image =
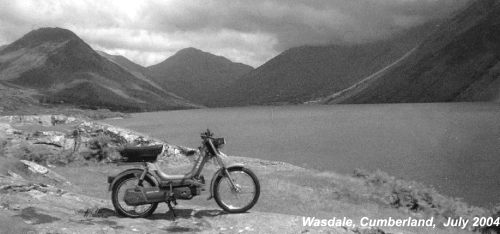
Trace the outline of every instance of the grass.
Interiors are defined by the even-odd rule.
[[[471,206],[460,199],[446,196],[440,194],[433,188],[414,181],[406,181],[398,179],[379,170],[372,172],[357,169],[352,176],[363,179],[369,191],[369,199],[382,204],[388,205],[392,207],[426,215],[435,217],[441,223],[446,221],[448,217],[455,218],[463,218],[471,220],[475,217],[489,217],[494,212],[479,207]]]
[[[47,147],[43,145],[21,143],[18,147],[11,150],[11,153],[17,156],[18,158],[39,163],[37,164],[49,165],[49,164],[62,166],[70,163],[76,160],[76,156],[72,154],[72,150],[60,150],[54,147]]]
[[[25,167],[23,163],[22,163],[18,160],[13,158],[9,158],[3,157],[0,156],[0,174],[3,175],[8,175],[9,172],[19,173],[23,173],[23,174],[28,172]]]

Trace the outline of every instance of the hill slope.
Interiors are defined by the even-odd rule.
[[[374,79],[333,98],[325,101],[328,103],[380,103],[403,102],[437,102],[460,101],[500,101],[500,25],[500,2],[493,0],[479,0],[473,2],[442,25],[419,46],[417,50],[398,64]]]
[[[213,106],[213,96],[224,90],[238,78],[252,70],[253,68],[247,65],[239,63],[235,63],[221,56],[217,56],[194,48],[186,48],[178,52],[161,63],[148,67],[148,69],[153,79],[164,88],[196,103],[200,103],[209,106]]]
[[[136,77],[148,83],[154,87],[163,91],[171,95],[179,98],[183,99],[174,93],[170,92],[169,92],[162,88],[160,85],[153,81],[147,68],[133,62],[127,58],[123,56],[119,55],[112,55],[101,51],[97,51],[99,55],[100,55],[118,65],[132,74]]]
[[[305,46],[290,49],[282,53],[241,78],[227,89],[227,93],[220,95],[217,103],[222,106],[285,103],[300,103],[325,96],[348,87],[368,75],[391,63],[416,46],[434,27],[433,22],[398,34],[390,39],[365,44],[353,45]]]
[[[103,57],[104,57],[120,66],[133,74],[137,77],[145,77],[147,70],[146,68],[129,60],[129,59],[123,56],[119,55],[113,55],[106,53],[102,51],[96,51],[97,53]]]
[[[26,89],[19,89],[0,82],[0,114],[8,113],[12,112],[17,111],[19,107],[38,106],[38,100],[32,96],[37,95],[37,91]],[[27,109],[29,108],[24,108]]]
[[[0,51],[0,80],[21,87],[30,88],[36,90],[41,94],[39,98],[42,102],[59,103],[68,103],[90,108],[106,108],[123,111],[137,111],[188,108],[196,106],[183,99],[174,96],[140,79],[121,67],[98,54],[76,35],[69,30],[58,28],[42,28],[29,33]]]

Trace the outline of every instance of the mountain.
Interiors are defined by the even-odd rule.
[[[137,77],[145,77],[148,70],[144,67],[131,61],[127,58],[123,56],[119,55],[112,55],[102,51],[96,51],[98,54],[104,57],[120,66],[133,74]]]
[[[217,99],[217,105],[223,106],[292,103],[301,103],[326,96],[355,84],[356,82],[393,62],[415,47],[435,26],[433,22],[396,34],[392,38],[369,43],[349,45],[305,46],[288,49],[256,69],[245,75],[227,88],[227,92],[220,94]]]
[[[179,97],[177,95],[171,92],[168,92],[155,82],[152,79],[147,68],[133,62],[127,58],[123,56],[119,55],[113,55],[106,53],[102,51],[97,51],[98,54],[106,58],[114,63],[118,65],[132,74],[136,77],[148,83],[156,88],[168,93],[173,96]]]
[[[328,103],[381,103],[404,102],[439,102],[462,101],[500,101],[500,2],[496,0],[479,0],[471,2],[464,10],[457,13],[443,24],[431,35],[410,55],[392,67],[370,80],[344,91],[340,95],[335,95],[324,101]]]
[[[39,92],[39,98],[40,102],[71,104],[86,108],[105,108],[122,111],[144,111],[170,109],[191,108],[196,106],[186,100],[170,94],[146,81],[137,77],[122,67],[101,56],[75,34],[69,30],[58,28],[42,28],[30,32],[18,40],[9,45],[0,51],[0,81],[23,88],[33,89]]]
[[[194,102],[209,106],[214,106],[214,96],[223,91],[238,78],[254,69],[250,66],[233,62],[221,56],[217,56],[194,48],[186,48],[178,52],[161,63],[148,67],[153,80],[166,89]]]
[[[0,47],[0,51],[4,49],[6,46],[7,48],[7,45],[3,45],[1,46]]]

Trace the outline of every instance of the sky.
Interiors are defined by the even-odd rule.
[[[0,45],[11,43],[30,31],[42,27],[62,27],[73,31],[96,50],[101,50],[111,54],[122,55],[141,65],[148,66],[161,62],[182,48],[193,47],[243,63],[257,67],[288,48],[304,45],[348,44],[363,43],[388,38],[396,32],[434,20],[449,16],[450,13],[463,6],[469,0],[245,0],[65,0],[0,0]]]

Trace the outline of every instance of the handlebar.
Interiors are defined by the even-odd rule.
[[[213,151],[212,154],[216,154],[216,152],[218,149],[223,147],[226,143],[225,139],[223,138],[214,138],[213,135],[215,134],[208,129],[207,128],[206,132],[201,133],[201,137],[203,141],[203,144],[207,144],[208,142],[209,148],[208,146],[209,150]]]
[[[214,134],[208,129],[204,132],[202,132],[200,136],[203,140],[208,138],[212,138]]]

